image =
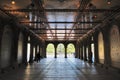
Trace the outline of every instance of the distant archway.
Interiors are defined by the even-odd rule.
[[[74,57],[75,52],[75,48],[74,44],[71,43],[67,45],[67,56],[70,57]]]
[[[104,43],[103,34],[100,32],[98,36],[98,54],[99,62],[103,64],[104,64]]]
[[[94,37],[92,35],[91,39],[92,43],[91,42],[91,47],[92,57],[92,61],[94,64],[95,60],[95,46],[94,41]]]
[[[114,25],[111,29],[110,34],[110,46],[111,44],[110,49],[111,63],[112,66],[115,67],[120,68],[120,34],[118,26]]]
[[[46,50],[47,56],[48,57],[54,57],[55,50],[54,45],[55,44],[49,43],[47,46]]]
[[[30,58],[30,46],[31,48],[30,40],[30,36],[28,37],[27,50],[27,62],[29,62]]]
[[[93,42],[91,45],[92,57],[92,62],[95,62],[95,46]]]
[[[17,60],[18,64],[22,63],[23,57],[23,34],[21,32],[19,35],[18,43],[18,47]]]
[[[57,50],[57,56],[60,57],[64,57],[65,55],[65,49],[64,44],[60,43],[59,45],[58,43]]]

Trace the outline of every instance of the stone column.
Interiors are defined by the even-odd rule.
[[[80,58],[80,43],[78,43],[78,58]]]
[[[55,49],[55,58],[57,58],[57,44],[54,45]]]
[[[95,64],[99,62],[98,55],[98,41],[97,36],[98,38],[97,34],[99,33],[95,33],[93,37],[94,37],[94,42],[95,50],[94,48],[95,52],[94,50],[95,54],[94,53],[95,56],[95,63],[94,61]]]
[[[81,55],[80,53],[81,57],[80,57],[82,61],[83,59],[83,45],[81,45]]]
[[[67,58],[67,44],[65,44],[65,58]]]
[[[36,60],[37,50],[37,45],[35,45],[35,58]]]
[[[84,61],[87,61],[87,56],[86,49],[86,45],[84,45]]]
[[[26,65],[27,61],[27,45],[28,41],[28,37],[24,32],[24,36],[23,45],[23,63],[25,63]]]
[[[41,56],[41,46],[39,44],[39,53]]]
[[[78,56],[78,43],[76,43],[75,50],[75,58],[79,57]]]
[[[33,61],[33,45],[31,41],[31,43],[30,46],[31,44],[30,49],[30,58],[29,62],[32,63]]]
[[[92,59],[93,55],[91,48],[91,43],[89,41],[88,48],[88,58],[90,63],[92,63]]]

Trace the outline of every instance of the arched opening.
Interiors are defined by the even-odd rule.
[[[89,59],[89,57],[88,46],[86,48],[86,55],[88,61]]]
[[[4,29],[1,42],[1,50],[0,54],[1,52],[0,57],[1,61],[0,59],[1,63],[0,61],[1,68],[4,68],[10,66],[11,61],[10,63],[11,59],[11,55],[12,41],[12,31],[9,27],[11,26],[5,26]]]
[[[27,62],[29,62],[30,58],[30,37],[28,37],[27,49]]]
[[[92,59],[93,64],[95,61],[95,47],[93,42],[91,45]]]
[[[35,47],[33,47],[33,60],[35,60]]]
[[[19,34],[18,45],[18,49],[17,60],[18,64],[22,63],[23,57],[23,34],[21,33]]]
[[[48,57],[54,57],[55,50],[54,45],[55,44],[49,43],[47,46],[46,50],[47,56]]]
[[[104,45],[103,34],[100,32],[98,36],[98,55],[99,61],[100,63],[104,64]]]
[[[110,49],[111,63],[112,66],[115,67],[120,68],[120,35],[119,31],[118,26],[115,26],[115,25],[111,28],[110,35],[110,46],[111,44]]]
[[[92,41],[91,46],[92,57],[92,61],[94,64],[95,60],[95,46],[93,42],[94,42],[94,37],[92,37],[91,40]]]
[[[82,54],[83,58],[84,60],[85,54],[84,47],[85,49],[84,44],[82,48],[83,50],[83,56]]]
[[[74,56],[75,54],[75,48],[74,44],[71,43],[67,45],[67,53],[68,57],[76,57]]]
[[[65,49],[64,44],[60,43],[59,45],[58,43],[57,50],[57,56],[60,57],[64,57],[65,55]]]

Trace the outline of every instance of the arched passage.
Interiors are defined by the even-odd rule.
[[[31,61],[30,60],[30,45],[31,47],[30,42],[30,36],[28,37],[27,50],[27,62]]]
[[[98,55],[99,61],[100,63],[104,64],[104,45],[103,34],[100,32],[98,36]]]
[[[91,43],[91,47],[92,57],[92,62],[95,62],[95,44],[93,43]],[[94,38],[92,36],[91,40],[94,41]]]
[[[65,53],[65,49],[64,44],[60,43],[59,45],[58,43],[57,50],[57,56],[60,57],[64,57]]]
[[[74,44],[71,43],[67,45],[67,51],[68,57],[74,57],[75,52],[75,48]]]
[[[115,26],[115,25],[111,28],[110,35],[110,46],[111,44],[110,49],[111,63],[112,66],[115,67],[120,68],[120,35],[119,31],[118,26]]]
[[[47,56],[48,57],[54,57],[55,50],[54,45],[55,44],[49,43],[47,46],[46,50]]]
[[[10,63],[11,59],[11,55],[12,41],[12,31],[9,27],[11,26],[5,26],[4,29],[2,37],[1,46],[1,50],[0,54],[1,52],[0,57],[1,61],[0,59],[1,63],[0,61],[1,67],[2,68],[4,68],[10,66],[11,61]]]
[[[18,64],[22,63],[23,57],[23,34],[21,33],[19,34],[18,45],[18,49],[17,60]]]

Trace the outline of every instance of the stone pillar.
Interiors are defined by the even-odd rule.
[[[78,56],[78,43],[76,43],[76,45],[75,52],[76,50],[75,54],[75,58],[79,57]]]
[[[43,42],[41,47],[42,51],[42,57],[46,58],[46,49],[45,42]]]
[[[105,28],[103,33],[104,37],[104,47],[105,59],[105,66],[107,70],[111,65],[110,52],[110,38],[109,31],[109,27],[106,27],[106,30]]]
[[[57,58],[57,44],[54,45],[55,49],[55,58]]]
[[[39,53],[41,56],[41,46],[39,44]]]
[[[44,58],[46,58],[46,49],[47,45],[46,47],[44,43],[43,52],[44,50]]]
[[[78,58],[80,58],[80,44],[78,44]]]
[[[30,58],[29,62],[32,63],[33,61],[33,44],[31,42],[30,46],[31,44],[30,49]]]
[[[81,45],[79,45],[79,59],[81,59]]]
[[[83,44],[81,47],[81,51],[80,55],[81,55],[80,59],[83,60]]]
[[[93,54],[91,48],[91,42],[89,42],[88,47],[88,58],[90,63],[92,63],[92,58]]]
[[[26,65],[27,61],[27,45],[28,41],[28,37],[24,32],[24,36],[23,45],[23,63],[25,63]]]
[[[86,49],[86,45],[84,45],[84,61],[87,61],[87,56]]]
[[[37,56],[36,57],[37,53],[37,45],[35,45],[35,60]]]
[[[94,50],[95,54],[94,53],[95,57],[95,63],[94,61],[95,64],[99,62],[98,55],[98,37],[97,39],[98,35],[97,37],[98,33],[96,33],[92,36],[94,37],[94,42],[95,50],[94,48],[95,52]]]
[[[65,58],[67,58],[67,44],[65,44]]]

